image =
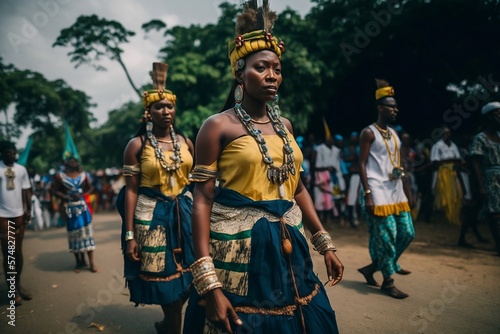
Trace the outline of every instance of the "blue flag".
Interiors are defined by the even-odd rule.
[[[79,160],[79,156],[78,151],[70,133],[69,126],[67,122],[65,122],[65,149],[63,153],[63,160],[65,160],[71,157],[76,158],[74,159]]]
[[[32,136],[30,136],[27,143],[25,148],[19,157],[19,158],[17,161],[18,164],[25,166],[27,165],[29,153],[32,145]]]

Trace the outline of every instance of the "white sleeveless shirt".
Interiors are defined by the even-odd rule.
[[[375,135],[375,139],[371,145],[367,162],[366,169],[368,184],[372,194],[372,198],[375,206],[374,213],[377,216],[387,216],[405,211],[410,211],[407,198],[404,192],[403,187],[402,179],[391,179],[390,176],[394,168],[389,155],[391,154],[394,165],[399,167],[401,156],[398,151],[396,155],[396,147],[399,152],[401,145],[400,139],[394,129],[388,128],[392,135],[390,140],[387,140],[387,147],[381,134],[373,124],[369,126]],[[390,153],[386,150],[388,145]]]

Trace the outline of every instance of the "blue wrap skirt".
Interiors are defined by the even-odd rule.
[[[125,197],[125,187],[123,187],[117,199],[117,208],[122,217],[122,248],[124,259],[124,274],[130,293],[130,301],[140,304],[150,304],[167,305],[187,297],[192,278],[191,273],[187,270],[194,261],[194,254],[191,227],[191,215],[192,201],[191,194],[186,187],[182,193],[175,197],[169,197],[154,189],[150,188],[140,187],[138,199],[134,217],[134,236],[139,245],[141,260],[136,262],[129,259],[126,254],[124,207]]]
[[[222,289],[243,322],[242,326],[233,328],[239,333],[318,333],[333,334],[338,333],[335,314],[330,304],[323,286],[314,271],[308,245],[301,220],[301,211],[295,202],[283,200],[263,201],[254,201],[228,189],[218,189],[211,215],[210,251]],[[184,324],[184,334],[221,332],[205,319],[204,299],[192,288]],[[293,249],[291,255],[285,255],[280,247],[284,233],[291,242]]]

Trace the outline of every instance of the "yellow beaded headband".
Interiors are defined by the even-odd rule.
[[[228,53],[231,64],[232,72],[234,77],[236,71],[240,69],[237,65],[237,61],[252,53],[262,50],[270,50],[276,53],[279,59],[281,59],[281,55],[284,51],[284,42],[279,38],[264,30],[257,30],[240,35],[232,41],[228,42]]]
[[[143,104],[144,108],[148,108],[152,103],[165,99],[169,99],[176,106],[176,96],[170,91],[165,89],[165,86],[167,78],[168,64],[164,63],[155,62],[153,65],[153,70],[151,74],[154,89],[143,92],[143,98],[142,96]]]
[[[143,104],[144,108],[145,108],[149,107],[152,103],[163,100],[164,99],[169,99],[175,106],[176,104],[176,95],[174,95],[171,91],[167,90],[162,91],[158,90],[150,90],[143,92]]]
[[[263,50],[269,50],[275,52],[280,60],[284,49],[284,42],[277,37],[272,35],[272,29],[277,16],[276,13],[271,11],[269,7],[269,0],[248,0],[243,3],[243,12],[236,18],[236,33],[237,37],[233,40],[228,42],[228,54],[231,64],[232,73],[234,77],[237,71],[244,67],[243,58],[252,53]]]

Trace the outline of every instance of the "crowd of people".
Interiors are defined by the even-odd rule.
[[[476,225],[482,221],[492,224],[483,202],[487,197],[486,185],[497,184],[494,179],[487,183],[483,183],[484,176],[481,170],[487,165],[495,165],[495,152],[489,162],[483,161],[484,148],[477,154],[477,138],[469,136],[457,136],[445,123],[436,131],[442,135],[434,141],[425,143],[413,140],[412,136],[399,125],[394,122],[388,125],[400,139],[400,152],[409,191],[415,201],[410,211],[412,220],[430,223],[443,217],[449,223],[462,226],[457,237],[457,245],[461,247],[472,248],[471,244],[466,241],[466,234],[470,229],[479,243],[488,243],[488,239],[482,236]],[[340,222],[340,226],[348,226],[355,228],[359,225],[362,215],[360,192],[362,186],[359,176],[360,142],[358,132],[352,132],[347,140],[339,133],[329,137],[328,130],[324,140],[317,140],[314,135],[299,136],[297,140],[304,154],[302,180],[315,200],[315,207],[325,223]],[[491,126],[495,127],[497,122],[490,112],[498,103],[493,102],[486,105],[483,113],[484,129]],[[494,151],[494,140],[481,144]],[[492,232],[493,240],[497,235]]]
[[[68,155],[61,169],[41,178],[33,178],[34,186],[30,185],[28,173],[11,159],[12,153],[5,149],[0,167],[2,248],[6,270],[7,241],[4,237],[9,219],[15,221],[19,247],[33,208],[30,189],[34,188],[42,207],[52,214],[58,213],[67,228],[69,249],[75,256],[77,272],[86,265],[95,273],[92,212],[116,206],[122,218],[121,240],[126,284],[130,292],[130,301],[136,305],[149,304],[160,305],[164,318],[154,324],[158,333],[200,333],[244,332],[261,333],[338,333],[336,316],[325,290],[341,282],[344,269],[328,230],[337,216],[341,225],[357,228],[363,219],[368,224],[370,264],[358,270],[369,285],[378,286],[382,292],[398,300],[410,296],[394,286],[394,274],[408,275],[410,271],[399,266],[398,260],[415,236],[413,222],[418,219],[429,221],[434,211],[442,211],[448,222],[462,225],[458,246],[469,247],[464,234],[472,227],[479,241],[485,241],[475,226],[481,213],[488,219],[499,256],[500,136],[500,103],[492,102],[482,108],[485,130],[473,138],[470,147],[453,144],[450,128],[441,128],[442,137],[431,147],[413,146],[410,134],[393,125],[399,112],[394,89],[385,80],[377,80],[374,103],[378,116],[358,132],[352,132],[346,141],[340,133],[332,136],[326,124],[324,142],[316,143],[312,135],[295,137],[291,122],[280,115],[278,91],[282,82],[281,57],[285,50],[285,43],[271,32],[276,17],[266,2],[259,8],[251,0],[237,19],[236,37],[227,44],[233,79],[223,110],[204,121],[194,143],[175,127],[177,96],[167,88],[167,63],[153,63],[152,73],[153,89],[143,93],[143,123],[125,148],[122,175],[112,183],[83,171],[76,155]],[[328,278],[326,285],[321,282],[313,267],[306,231],[314,250],[323,256]],[[20,284],[23,253],[19,250],[16,303],[33,298]],[[5,200],[9,191],[17,196],[15,205]],[[379,270],[384,280],[380,285],[373,275]],[[187,309],[182,324],[182,309],[187,300]]]
[[[51,169],[43,176],[17,163],[17,149],[14,143],[9,141],[1,141],[0,149],[0,228],[3,258],[3,265],[4,273],[11,272],[16,272],[16,292],[14,302],[16,306],[22,305],[24,301],[33,299],[31,293],[20,285],[23,266],[23,256],[22,247],[25,229],[40,230],[67,227],[68,251],[74,254],[76,262],[74,272],[79,273],[81,269],[88,266],[91,272],[97,272],[93,253],[95,246],[93,237],[92,216],[94,212],[115,210],[115,198],[124,183],[124,178],[119,172],[111,173],[108,177],[104,177],[104,173],[90,173],[83,170],[78,159],[78,152],[73,152],[64,159],[58,169]],[[9,267],[9,263],[15,263],[15,268]]]

